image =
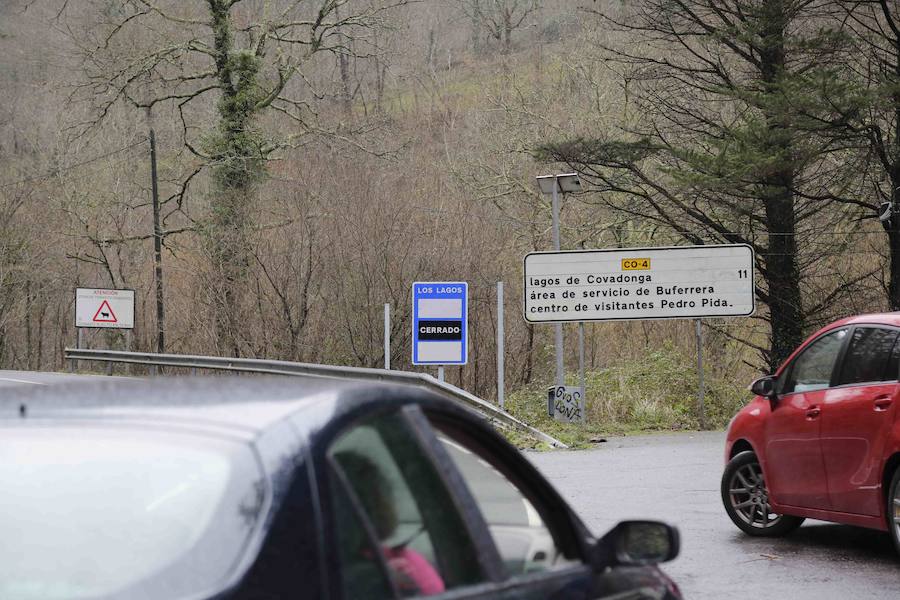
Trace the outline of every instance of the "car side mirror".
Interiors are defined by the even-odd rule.
[[[653,565],[672,560],[678,555],[680,548],[680,537],[677,528],[662,522],[654,521],[622,521],[598,541],[594,547],[592,562],[596,570],[611,566],[640,566]]]
[[[756,380],[750,385],[749,390],[755,395],[774,400],[776,397],[776,388],[777,378],[774,376],[766,376]]]

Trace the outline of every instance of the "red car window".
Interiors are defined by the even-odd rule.
[[[896,379],[896,372],[889,376],[887,367],[891,357],[892,351],[900,331],[896,330],[868,327],[857,327],[853,333],[843,363],[841,374],[837,384],[840,385],[883,381],[887,379]]]
[[[835,362],[840,352],[847,330],[842,328],[841,330],[831,332],[815,340],[793,361],[780,393],[805,392],[828,388],[830,383]]]

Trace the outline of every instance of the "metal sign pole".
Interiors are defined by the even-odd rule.
[[[125,341],[126,351],[131,352],[133,344],[133,334],[131,329],[125,329]],[[125,370],[128,375],[134,372],[133,365],[126,365]]]
[[[76,327],[76,349],[82,349],[82,330],[80,327]],[[70,372],[74,373],[77,370],[79,361],[73,360],[70,364]]]
[[[444,367],[445,366],[441,365],[439,366],[438,367],[438,380],[441,382],[445,382]]]
[[[585,366],[585,329],[584,322],[579,322],[579,361],[580,383],[582,390],[582,398],[586,400],[586,389]]]
[[[390,304],[385,302],[384,307],[384,368],[389,371],[390,368]]]
[[[562,323],[555,323],[555,330],[556,370],[556,380],[557,386],[562,386],[565,384],[564,379],[565,374],[563,352],[563,328]],[[552,190],[552,230],[554,251],[560,251],[559,199],[558,194],[559,183],[558,177],[554,179],[554,184]]]
[[[707,428],[704,401],[704,378],[702,356],[702,330],[701,319],[696,319],[697,358],[698,380],[698,402],[699,418],[701,429],[705,430]]]
[[[497,282],[497,395],[499,408],[503,409],[505,404],[504,389],[505,385],[504,378],[504,369],[505,371],[504,358],[504,300],[503,281]]]
[[[106,368],[106,374],[107,376],[111,376],[113,372],[113,366],[112,362],[108,362]]]

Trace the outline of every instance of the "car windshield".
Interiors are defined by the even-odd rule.
[[[233,571],[258,521],[265,497],[261,474],[251,451],[244,445],[219,439],[138,429],[34,426],[0,429],[0,533],[0,598],[7,600],[46,600],[177,599],[194,597],[219,585]]]

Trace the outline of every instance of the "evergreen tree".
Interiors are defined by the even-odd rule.
[[[604,48],[607,59],[619,68],[629,100],[627,123],[616,133],[600,138],[564,140],[539,147],[538,158],[565,162],[577,169],[614,209],[668,226],[689,243],[747,243],[754,248],[761,281],[757,283],[757,300],[766,307],[771,336],[768,345],[756,345],[773,370],[782,363],[803,339],[807,329],[817,324],[816,319],[862,278],[845,279],[827,289],[807,278],[835,248],[820,246],[814,233],[842,216],[820,194],[839,174],[827,166],[827,159],[841,148],[836,139],[818,134],[831,113],[815,92],[822,80],[833,77],[836,62],[845,50],[845,39],[837,29],[833,4],[802,0],[642,0],[618,17],[596,12],[604,24],[622,33],[628,43]]]

